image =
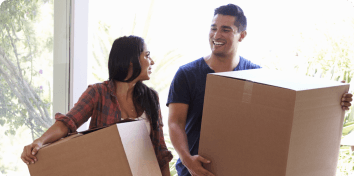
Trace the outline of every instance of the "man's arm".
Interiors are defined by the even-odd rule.
[[[202,167],[202,163],[211,163],[208,160],[198,155],[191,156],[189,151],[187,137],[185,130],[186,121],[189,105],[182,103],[170,103],[169,106],[169,116],[168,121],[170,138],[173,145],[180,157],[182,162],[187,168],[192,176],[200,176],[204,175],[213,176],[215,175],[213,174]]]

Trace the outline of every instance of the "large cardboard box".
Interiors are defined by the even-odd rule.
[[[153,147],[145,125],[143,120],[134,122],[129,122],[116,124],[84,135],[77,135],[60,140],[39,150],[37,155],[38,161],[34,164],[28,166],[31,176],[162,176]]]
[[[301,76],[296,76],[282,72],[263,69],[208,74],[207,79],[199,149],[199,155],[211,160],[211,164],[203,165],[217,176],[318,176],[334,176],[336,172],[344,113],[340,105],[342,94],[348,91],[350,85],[323,79]]]

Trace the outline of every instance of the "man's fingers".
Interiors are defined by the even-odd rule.
[[[202,167],[203,168],[199,168],[197,172],[193,173],[190,174],[193,176],[216,176],[204,168]]]
[[[204,158],[200,156],[199,155],[198,159],[200,162],[205,163],[210,163],[211,161]]]
[[[203,175],[208,176],[216,176],[207,170],[203,168],[203,171],[200,173],[203,173]]]
[[[342,97],[342,102],[351,102],[352,100],[352,98],[344,97],[343,99]]]
[[[344,93],[342,97],[345,98],[351,98],[353,95],[350,93]]]
[[[216,176],[210,172],[206,170],[206,173],[205,171],[204,175],[209,176]]]
[[[351,103],[347,102],[342,102],[341,105],[345,107],[350,107],[351,105]]]

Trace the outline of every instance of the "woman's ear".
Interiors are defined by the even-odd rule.
[[[133,73],[133,64],[134,63],[130,62],[128,69],[127,77],[124,79],[125,81],[131,78],[131,77]]]
[[[130,62],[128,70],[128,72],[133,72],[133,64],[134,63]]]

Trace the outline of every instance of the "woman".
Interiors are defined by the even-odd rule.
[[[37,162],[36,153],[44,144],[56,141],[76,131],[78,127],[88,120],[91,116],[90,129],[106,126],[128,119],[144,119],[147,125],[161,171],[164,176],[170,175],[169,164],[173,156],[166,146],[164,139],[162,128],[162,120],[157,93],[153,90],[141,82],[150,79],[151,67],[154,63],[150,56],[150,52],[148,51],[143,39],[135,36],[117,38],[113,44],[110,52],[108,64],[109,74],[109,80],[102,83],[91,85],[86,90],[72,109],[65,115],[58,113],[55,116],[56,122],[39,138],[35,140],[32,144],[25,146],[21,158],[27,164],[33,163]]]

